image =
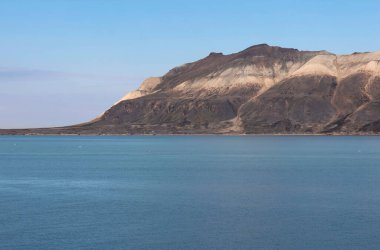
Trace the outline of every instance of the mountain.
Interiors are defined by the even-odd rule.
[[[323,51],[303,51],[260,44],[253,46],[234,54],[211,53],[203,59],[174,68],[162,77],[155,77],[145,80],[138,89],[128,94],[97,118],[87,123],[67,127],[39,129],[1,130],[0,134],[26,134],[30,133],[51,134],[260,134],[375,134],[380,132],[380,52],[366,53],[354,53],[350,55],[338,55]]]

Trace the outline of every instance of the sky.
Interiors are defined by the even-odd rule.
[[[355,52],[380,51],[380,0],[321,0],[317,1],[293,0],[276,0],[257,1],[253,0],[215,1],[200,0],[184,1],[165,0],[155,1],[140,0],[136,1],[120,0],[0,0],[0,128],[16,128],[58,126],[74,124],[91,120],[108,108],[129,91],[136,89],[145,78],[152,76],[161,76],[173,67],[203,58],[211,52],[222,52],[226,54],[237,52],[255,44],[265,43],[278,46],[296,48],[302,50],[326,50],[339,54],[349,54]]]

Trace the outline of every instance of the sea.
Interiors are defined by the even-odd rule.
[[[197,249],[380,249],[380,137],[348,136],[93,136],[0,136],[0,249]]]

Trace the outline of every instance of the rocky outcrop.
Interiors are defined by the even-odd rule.
[[[219,53],[212,53],[204,59],[174,68],[161,77],[147,79],[137,90],[126,95],[100,116],[91,122],[68,127],[59,128],[24,130],[1,130],[2,134],[48,133],[57,134],[178,134],[226,134],[230,133],[255,134],[370,134],[380,133],[380,53],[356,53],[349,55],[337,55],[324,51],[303,51],[260,44],[234,54],[226,55]]]

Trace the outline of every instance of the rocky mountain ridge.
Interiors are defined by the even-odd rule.
[[[303,51],[260,44],[233,54],[212,53],[201,60],[174,68],[162,77],[156,77],[145,80],[137,90],[129,93],[100,116],[90,122],[73,126],[57,128],[14,130],[0,130],[0,134],[166,134],[376,134],[380,132],[380,52],[364,53],[356,53],[349,55],[337,55],[324,51]]]

